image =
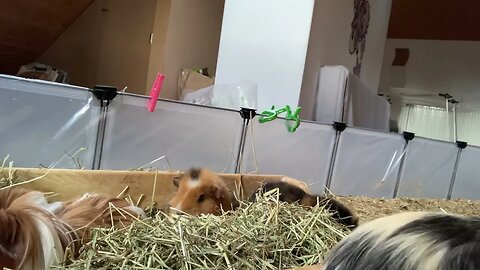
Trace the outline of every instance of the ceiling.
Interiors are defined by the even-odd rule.
[[[16,74],[20,66],[35,61],[68,27],[94,0],[82,0],[68,1],[46,0],[35,1],[27,0],[0,0],[0,73],[9,74]]]
[[[457,40],[476,41],[480,41],[480,21],[479,17],[480,5],[480,0],[392,0],[392,6],[388,34],[388,38],[409,39]]]

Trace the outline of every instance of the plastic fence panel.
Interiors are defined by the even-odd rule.
[[[453,189],[452,195],[452,199],[462,198],[467,199],[479,200],[480,198],[480,147],[475,147],[469,146],[461,151],[462,152],[455,182]]]
[[[385,197],[389,198],[393,197],[394,188],[397,177],[400,161],[403,154],[404,142],[402,135],[398,134],[377,132],[352,128],[348,128],[341,133],[335,164],[332,176],[331,190],[333,194],[344,195],[350,195],[374,197]]]
[[[398,197],[434,198],[442,199],[447,197],[458,149],[455,144],[444,142],[431,140],[423,138],[416,138],[410,142],[407,150],[406,157],[398,192]]]
[[[185,170],[193,166],[207,167],[218,172],[233,172],[235,159],[242,125],[242,118],[238,112],[180,103],[158,100],[155,112],[149,112],[145,105],[148,99],[142,97],[126,95],[122,95],[117,97],[109,107],[101,165],[101,169],[136,169],[146,167],[157,168],[163,170]]]
[[[15,167],[33,167],[76,168],[83,167],[91,170],[93,164],[94,150],[98,125],[98,101],[87,89],[72,86],[7,76],[0,76],[0,158],[5,158],[8,154]]]
[[[335,131],[331,126],[317,124],[306,122],[302,122],[297,130],[293,133],[288,132],[285,123],[285,119],[277,119],[271,122],[259,124],[256,117],[253,122],[253,124],[249,129],[246,142],[242,167],[242,173],[253,173],[283,175],[301,180],[309,184],[312,192],[323,193],[326,180],[334,141]],[[252,147],[252,128],[253,126],[253,139],[254,147]],[[255,149],[256,158],[255,159],[253,149]],[[258,164],[258,171],[255,170]]]

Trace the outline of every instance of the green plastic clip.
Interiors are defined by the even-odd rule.
[[[286,113],[285,119],[287,120],[286,125],[287,123],[287,130],[290,132],[295,132],[298,127],[299,127],[300,123],[299,113],[301,112],[301,107],[297,108],[293,114],[289,105],[286,105],[285,107],[278,109],[275,110],[275,106],[272,106],[270,110],[266,110],[261,113],[261,117],[259,118],[259,122],[262,123],[268,122],[276,119],[277,118],[279,114]],[[295,121],[295,124],[292,126],[290,125],[289,121]]]

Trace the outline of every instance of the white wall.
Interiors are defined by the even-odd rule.
[[[268,108],[273,105],[280,106],[288,105],[297,106],[300,94],[314,4],[314,0],[226,0],[219,51],[216,78],[216,84],[232,83],[244,80],[249,80],[257,84],[258,98],[258,111]]]
[[[315,5],[313,19],[303,80],[300,104],[303,108],[302,113],[302,118],[310,120],[314,110],[314,101],[317,85],[319,68],[323,65],[342,65],[347,67],[351,72],[355,64],[356,56],[349,54],[349,42],[351,31],[351,23],[354,16],[353,0],[316,0]],[[389,21],[391,4],[391,0],[370,0],[371,11],[370,20],[368,31],[366,47],[363,60],[360,79],[373,91],[377,91],[380,79],[380,75],[383,61],[383,56]]]
[[[383,65],[382,88],[389,85],[392,79],[389,72],[394,55],[395,48],[410,48],[408,61],[405,67],[405,88],[413,89],[417,89],[421,91],[430,91],[436,93],[443,92],[447,92],[454,96],[458,95],[459,97],[475,91],[480,91],[480,42],[476,41],[457,41],[423,40],[388,39],[386,44],[385,57]]]

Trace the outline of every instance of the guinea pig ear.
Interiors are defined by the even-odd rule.
[[[214,197],[217,199],[223,198],[225,196],[225,192],[224,187],[218,186],[219,185],[214,185],[211,190]]]
[[[179,187],[179,183],[181,176],[176,176],[173,178],[173,182],[174,186],[178,188]]]

